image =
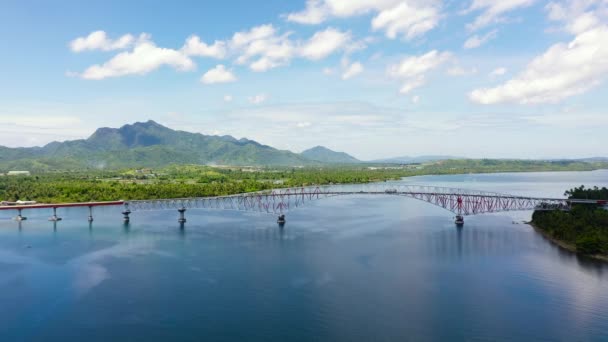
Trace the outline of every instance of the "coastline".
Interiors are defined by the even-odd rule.
[[[597,260],[608,262],[608,255],[604,255],[598,254],[592,255],[584,254],[577,252],[576,246],[573,245],[555,238],[546,232],[542,229],[538,227],[531,221],[525,223],[532,227],[532,228],[544,238],[561,248],[566,250],[577,255],[591,258]]]

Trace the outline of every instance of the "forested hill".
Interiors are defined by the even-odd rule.
[[[351,164],[356,163],[360,163],[361,161],[344,152],[337,152],[322,146],[317,146],[310,149],[301,152],[301,155],[308,159],[318,161],[325,163],[340,164],[349,163]]]
[[[570,249],[583,254],[596,255],[608,260],[608,210],[599,205],[575,204],[570,211],[534,211],[532,222],[537,229],[539,229],[552,238],[558,241]],[[583,186],[569,190],[565,194],[570,198],[587,199],[608,200],[608,188],[593,188],[589,189]]]
[[[258,165],[274,165],[295,166],[316,164],[315,162],[290,151],[279,150],[247,139],[238,140],[230,136],[211,136],[170,129],[153,121],[146,121],[123,126],[119,128],[100,128],[87,139],[50,143],[44,147],[22,148],[0,147],[0,170],[37,170],[103,168],[115,169],[133,167],[157,167],[174,163],[179,164]]]

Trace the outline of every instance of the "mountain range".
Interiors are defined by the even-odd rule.
[[[52,142],[42,147],[20,148],[0,147],[0,169],[48,170],[57,169],[104,168],[113,169],[131,167],[158,167],[174,163],[179,164],[254,165],[310,165],[319,163],[298,154],[284,150],[280,150],[246,139],[236,139],[231,136],[212,136],[182,131],[173,130],[150,120],[146,122],[138,122],[118,128],[99,128],[89,138],[62,142]]]
[[[460,157],[448,156],[435,156],[401,157],[377,160],[367,162],[359,160],[344,152],[336,152],[322,146],[316,146],[299,154],[285,150],[281,150],[247,139],[237,139],[231,136],[213,136],[170,129],[151,120],[146,122],[138,122],[117,128],[98,128],[89,138],[62,142],[52,142],[42,147],[24,147],[12,148],[0,146],[0,172],[11,170],[45,171],[50,170],[103,169],[113,169],[143,167],[160,167],[172,164],[226,165],[241,166],[306,166],[336,164],[360,164],[364,163],[385,164],[398,164],[419,163],[450,159],[465,159]],[[606,160],[600,157],[583,159],[588,162]]]

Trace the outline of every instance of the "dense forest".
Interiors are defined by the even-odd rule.
[[[587,205],[579,204],[573,206],[570,211],[534,211],[532,222],[535,226],[553,238],[566,244],[575,247],[576,251],[584,254],[595,255],[599,254],[604,255],[608,255],[608,210],[598,205]],[[596,187],[589,189],[583,186],[566,191],[568,198],[589,199],[608,200],[608,188],[604,187],[600,189]]]
[[[156,169],[145,168],[114,171],[104,170],[62,171],[33,173],[29,176],[0,176],[0,201],[32,200],[45,203],[98,201],[215,196],[256,191],[280,187],[350,183],[363,183],[398,179],[408,176],[495,172],[590,170],[608,166],[608,165],[580,162],[551,162],[495,160],[485,159],[481,160],[450,160],[424,164],[392,165],[305,167],[216,167],[196,165],[174,165]]]

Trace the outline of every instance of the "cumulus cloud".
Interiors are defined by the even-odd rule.
[[[487,42],[497,37],[497,30],[493,30],[483,36],[475,35],[467,39],[463,45],[464,49],[471,49],[479,47]]]
[[[222,59],[227,55],[226,43],[222,41],[216,41],[210,45],[202,42],[198,36],[192,35],[187,39],[185,44],[182,48],[182,52],[186,55],[191,56],[210,57],[218,59]]]
[[[494,23],[500,22],[505,20],[504,15],[509,12],[532,5],[537,0],[473,0],[469,8],[464,13],[475,12],[481,12],[472,23],[467,24],[467,28],[471,31],[474,31]]]
[[[477,69],[476,68],[472,68],[467,70],[460,66],[456,65],[448,69],[447,73],[451,76],[457,77],[461,76],[465,76],[477,73]]]
[[[261,72],[284,65],[287,65],[296,53],[296,48],[293,42],[289,38],[290,32],[280,35],[272,24],[254,27],[248,31],[236,32],[229,43],[230,48],[240,55],[236,60],[237,64],[248,64],[251,71]]]
[[[382,30],[388,38],[394,39],[401,35],[406,39],[411,39],[422,35],[436,27],[441,16],[440,11],[441,2],[434,0],[426,1],[408,0],[308,0],[305,9],[301,11],[284,15],[288,21],[304,24],[319,24],[332,17],[339,17],[343,18],[361,15],[369,13],[375,13],[371,25],[373,30]]]
[[[404,1],[394,7],[385,9],[380,11],[378,15],[372,20],[372,28],[375,30],[384,30],[387,37],[391,39],[396,39],[400,34],[409,40],[422,35],[428,31],[432,30],[437,24],[439,20],[439,13],[438,8],[431,6],[416,6],[411,2]]]
[[[343,32],[333,28],[329,28],[325,30],[317,32],[300,48],[300,55],[311,60],[317,60],[325,58],[335,52],[345,48],[351,40],[351,34],[347,32]]]
[[[400,90],[400,93],[405,94],[409,93],[410,91],[423,85],[426,83],[425,74],[430,71],[440,66],[451,58],[451,54],[447,52],[440,52],[436,50],[433,50],[425,54],[418,56],[410,56],[403,59],[397,64],[389,66],[388,73],[390,77],[403,80],[403,85]]]
[[[316,61],[324,58],[339,51],[350,51],[361,47],[361,43],[354,42],[350,33],[331,28],[316,32],[306,41],[296,41],[291,39],[292,32],[280,34],[272,24],[255,26],[249,30],[235,33],[228,44],[231,51],[237,55],[236,63],[242,65],[248,65],[252,71],[263,72],[278,67],[288,65],[292,59],[298,57]]]
[[[595,16],[594,13],[587,12],[577,17],[573,18],[565,24],[575,36],[573,40],[567,43],[559,43],[552,46],[541,55],[533,59],[521,73],[505,83],[494,87],[477,89],[472,91],[469,96],[472,101],[482,104],[513,103],[527,104],[534,103],[554,103],[575,95],[581,94],[599,85],[608,75],[608,26],[596,16],[595,20],[590,20],[588,16]],[[586,24],[579,24],[582,19]],[[588,23],[594,23],[591,27]]]
[[[220,64],[215,67],[207,71],[201,78],[201,82],[205,84],[227,83],[234,82],[238,79],[231,70],[227,70],[224,65]]]
[[[223,98],[224,102],[232,102],[233,100],[233,96],[231,95],[225,95]]]
[[[255,104],[260,104],[266,101],[268,97],[267,96],[266,94],[257,94],[257,95],[249,97],[248,99],[250,103]]]
[[[80,52],[88,50],[97,50],[108,51],[124,49],[132,45],[136,38],[130,34],[126,34],[116,39],[109,39],[105,31],[100,30],[92,32],[87,36],[74,39],[69,44],[70,49],[74,52]]]
[[[493,77],[505,75],[507,71],[507,69],[503,67],[501,67],[494,69],[490,74],[490,76],[494,76]]]
[[[319,0],[308,0],[306,4],[306,9],[300,12],[292,13],[285,15],[286,19],[291,22],[294,22],[304,24],[319,24],[326,20],[328,15],[327,10],[323,7],[323,3]]]
[[[79,76],[85,79],[93,80],[97,80],[128,75],[143,75],[155,70],[164,65],[169,66],[179,71],[189,71],[195,69],[195,64],[190,58],[180,51],[172,49],[158,47],[155,43],[150,40],[150,36],[144,34],[137,41],[132,51],[122,52],[112,58],[103,64],[97,64],[90,67],[80,74]]]
[[[364,71],[364,69],[363,65],[359,62],[355,62],[351,63],[347,60],[343,60],[343,69],[342,78],[343,80],[347,80],[354,77],[358,75]]]

